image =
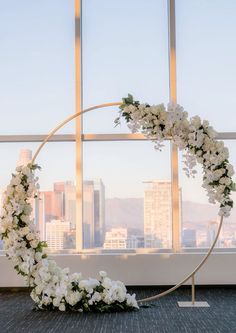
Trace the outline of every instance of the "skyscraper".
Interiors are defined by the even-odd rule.
[[[207,231],[207,246],[211,246],[213,242],[214,241],[218,230],[219,224],[220,223],[216,220],[213,220],[208,222]],[[220,247],[220,237],[217,241],[215,248],[216,247]]]
[[[65,210],[65,221],[66,221],[70,222],[71,228],[71,229],[75,229],[76,227],[76,188],[73,182],[71,182],[67,181],[66,183],[65,181],[64,192],[64,198],[65,204],[64,202]]]
[[[94,183],[94,243],[95,247],[100,247],[103,245],[105,233],[105,187],[101,179]]]
[[[64,222],[69,222],[72,230],[75,228],[75,218],[76,220],[75,209],[76,203],[75,187],[74,183],[70,181],[65,182],[57,182],[53,184],[53,191],[44,191],[40,192],[40,196],[38,202],[38,227],[40,231],[41,238],[45,240],[45,223],[50,222],[53,220],[58,220]]]
[[[184,228],[182,232],[182,246],[184,247],[188,247],[195,248],[197,245],[197,234],[195,229],[190,229]]]
[[[127,228],[112,228],[111,231],[106,232],[105,236],[105,240],[103,245],[104,249],[126,249],[128,244],[127,243],[128,237],[128,233]]]
[[[17,162],[17,166],[27,165],[32,159],[32,151],[28,149],[21,149],[20,151],[19,158]]]
[[[94,247],[94,182],[92,181],[85,181],[83,184],[83,248],[89,248]]]
[[[54,212],[58,219],[63,220],[65,219],[65,183],[67,182],[57,182],[53,184],[53,200],[54,208],[53,206]]]
[[[64,222],[60,220],[50,220],[52,221],[46,223],[46,240],[50,249],[54,251],[59,250],[61,250],[65,248],[65,237],[68,232],[70,232],[70,223],[68,222]]]
[[[171,182],[162,180],[154,180],[152,181],[145,182],[147,186],[144,193],[144,242],[145,247],[152,248],[169,248],[173,245],[171,244],[172,238],[171,236],[172,232],[172,214],[171,191]]]
[[[83,186],[83,247],[86,248],[101,247],[104,241],[105,227],[105,188],[103,183],[101,179],[96,181],[90,180],[84,181]]]
[[[36,223],[40,232],[40,236],[41,240],[45,240],[46,238],[46,223],[58,218],[54,211],[54,206],[53,201],[54,193],[51,191],[44,191],[40,192],[39,197],[36,201],[37,205],[36,206],[38,209],[38,215],[37,213]]]
[[[64,182],[57,182],[53,184],[53,191],[42,191],[40,194],[40,199],[38,202],[38,227],[42,239],[46,239],[47,229],[53,227],[48,224],[53,220],[69,223],[70,229],[70,236],[67,237],[67,243],[69,242],[74,244],[75,240],[76,218],[76,187],[72,181],[68,181]],[[105,231],[105,188],[102,180],[95,181],[91,180],[84,182],[83,195],[83,247],[86,248],[102,247],[103,246]]]

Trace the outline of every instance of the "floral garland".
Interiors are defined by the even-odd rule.
[[[4,198],[0,227],[0,236],[4,241],[4,247],[7,257],[12,260],[18,273],[25,277],[30,287],[32,287],[31,296],[39,309],[58,309],[62,311],[70,310],[82,312],[87,311],[98,311],[102,312],[119,311],[127,311],[139,308],[135,296],[128,294],[123,282],[111,280],[104,271],[99,272],[100,278],[83,280],[80,273],[70,274],[69,269],[63,269],[57,266],[56,262],[48,257],[47,250],[47,243],[40,240],[39,234],[31,217],[32,209],[30,201],[32,197],[36,197],[39,187],[37,183],[38,179],[34,173],[39,167],[33,164],[17,167],[6,190]],[[128,97],[123,99],[123,103],[120,107],[120,115],[114,122],[119,125],[121,117],[125,118],[129,128],[134,132],[140,131],[149,139],[155,142],[155,148],[161,149],[163,140],[170,138],[182,150],[187,150],[184,169],[188,176],[194,176],[196,172],[194,168],[197,162],[203,165],[203,186],[207,191],[210,203],[219,202],[220,206],[219,215],[226,217],[230,215],[230,211],[233,206],[233,202],[230,196],[235,187],[232,177],[234,173],[233,167],[228,160],[229,153],[223,142],[215,140],[215,132],[207,121],[203,121],[197,116],[187,120],[188,114],[182,107],[176,104],[169,104],[167,110],[163,104],[151,106],[134,101],[132,96],[128,94]]]
[[[82,275],[79,273],[70,274],[68,268],[64,269],[57,266],[56,262],[48,257],[47,250],[47,243],[40,240],[39,233],[35,227],[34,221],[30,217],[32,210],[30,202],[31,198],[37,196],[37,191],[39,187],[37,183],[38,179],[34,174],[34,170],[40,167],[30,164],[29,165],[16,168],[16,173],[12,175],[12,179],[6,190],[1,217],[0,230],[0,235],[4,242],[4,249],[8,258],[12,260],[18,273],[24,276],[30,287],[32,287],[31,296],[38,308],[47,310],[57,309],[64,311],[69,310],[82,312],[95,311],[103,312],[120,311],[129,311],[138,308],[135,294],[131,295],[127,293],[125,285],[119,281],[112,281],[103,270],[99,272],[99,280],[90,278],[86,280],[82,279]]]
[[[228,148],[224,146],[224,142],[215,139],[216,133],[206,120],[201,120],[199,116],[195,116],[188,120],[188,114],[179,104],[169,103],[166,110],[164,104],[155,105],[141,104],[137,101],[134,101],[133,96],[129,94],[127,98],[123,98],[123,103],[120,107],[120,115],[114,122],[118,125],[122,116],[133,133],[140,131],[149,139],[155,142],[155,148],[161,149],[163,141],[169,138],[177,145],[180,150],[186,150],[184,163],[185,165],[184,170],[188,176],[194,176],[196,172],[194,169],[198,161],[203,166],[203,183],[202,187],[206,189],[210,204],[218,202],[220,204],[219,215],[221,216],[228,217],[233,206],[233,201],[230,196],[232,191],[236,189],[235,184],[232,179],[234,172],[233,166],[229,163],[228,159],[229,155]]]

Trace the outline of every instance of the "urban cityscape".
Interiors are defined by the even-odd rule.
[[[172,249],[172,219],[171,180],[152,180],[143,182],[144,189],[142,198],[106,198],[106,188],[102,179],[90,180],[83,180],[83,206],[82,242],[80,249],[86,251],[102,250],[107,251],[144,248],[164,250]],[[38,199],[32,199],[33,210],[32,215],[40,233],[41,240],[46,240],[51,252],[57,252],[76,249],[76,213],[76,186],[72,180],[54,182],[52,188],[45,191],[40,191]],[[182,201],[181,189],[179,188],[181,232],[181,246],[186,249],[203,248],[209,247],[215,237],[218,227],[219,220],[215,207],[192,202]],[[233,218],[224,226],[216,246],[222,248],[231,248],[236,247],[236,229]],[[22,149],[17,165],[25,165],[32,159],[32,150]],[[204,210],[206,212],[202,217],[200,212]]]

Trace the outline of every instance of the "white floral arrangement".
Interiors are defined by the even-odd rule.
[[[171,138],[174,143],[181,150],[185,150],[186,152],[184,163],[185,165],[184,170],[188,176],[194,176],[196,173],[195,167],[197,162],[201,164],[203,169],[203,182],[202,186],[206,189],[210,204],[218,202],[220,206],[219,211],[220,216],[228,217],[233,206],[233,201],[230,196],[232,191],[235,191],[235,184],[232,178],[234,171],[233,166],[228,162],[229,155],[228,148],[224,146],[224,142],[215,139],[216,133],[206,120],[201,120],[199,116],[192,117],[188,121],[188,113],[180,105],[172,103],[168,104],[167,109],[164,104],[157,105],[141,104],[137,101],[134,101],[133,96],[129,94],[127,98],[123,98],[123,103],[120,107],[120,115],[114,122],[118,125],[122,116],[124,118],[132,132],[141,132],[149,139],[155,142],[155,148],[161,149],[163,141]]]
[[[33,219],[31,219],[32,207],[30,202],[37,194],[39,189],[38,180],[34,171],[40,167],[32,163],[25,166],[17,167],[5,192],[0,224],[0,236],[4,241],[4,249],[8,258],[12,260],[18,273],[25,277],[28,284],[32,289],[31,296],[39,309],[51,310],[56,309],[63,311],[69,310],[82,312],[95,311],[103,312],[120,311],[130,311],[138,308],[135,294],[131,295],[127,292],[125,285],[119,281],[112,281],[103,270],[99,272],[99,279],[82,279],[81,273],[70,274],[69,269],[62,269],[47,255],[47,242],[41,241]],[[164,104],[155,105],[141,104],[128,94],[128,98],[123,98],[123,103],[120,107],[120,114],[114,123],[119,124],[123,116],[132,132],[141,132],[149,139],[155,142],[155,148],[161,149],[163,141],[171,138],[178,148],[186,151],[184,169],[188,176],[194,176],[196,172],[194,168],[197,162],[203,165],[203,186],[207,191],[210,203],[220,203],[219,215],[226,217],[230,215],[230,211],[233,206],[233,201],[230,196],[235,187],[232,177],[234,173],[233,166],[228,162],[229,153],[223,142],[215,139],[215,132],[208,122],[196,116],[188,120],[188,113],[178,104],[169,104],[166,109]]]
[[[100,312],[127,311],[138,309],[135,294],[131,295],[127,292],[125,285],[119,281],[112,281],[103,270],[99,272],[100,280],[91,278],[85,280],[80,273],[70,274],[69,269],[63,269],[58,266],[55,261],[49,258],[47,252],[47,243],[40,240],[39,233],[36,229],[34,221],[31,217],[32,208],[30,202],[37,194],[39,187],[34,172],[39,166],[30,164],[27,166],[21,166],[16,168],[16,173],[12,174],[12,178],[6,190],[4,198],[0,227],[0,235],[4,242],[4,249],[8,258],[14,263],[14,267],[18,273],[25,277],[28,284],[32,289],[31,294],[32,299],[36,304],[37,308],[47,310],[59,309],[61,311],[69,310],[83,312],[96,311]]]

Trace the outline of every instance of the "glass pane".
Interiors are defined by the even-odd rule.
[[[220,219],[218,214],[219,206],[208,203],[208,198],[205,191],[202,187],[202,170],[200,164],[197,169],[198,173],[195,179],[188,178],[183,172],[180,165],[180,178],[182,201],[182,248],[209,248],[215,238]],[[234,207],[229,218],[224,218],[223,227],[216,245],[217,248],[236,248],[236,210]],[[230,161],[235,167],[236,163],[236,147],[235,142],[226,141],[225,144],[229,149],[230,155]],[[234,191],[232,197],[236,205],[236,196]],[[180,155],[180,163],[182,159]]]
[[[178,0],[176,3],[176,22],[177,44],[177,68],[178,102],[183,105],[190,115],[199,115],[205,119],[208,119],[217,131],[235,131],[235,123],[229,120],[235,118],[236,100],[235,96],[236,76],[236,51],[235,40],[236,22],[235,18],[236,14],[236,1],[208,0]]]
[[[74,0],[43,0],[39,1],[23,0],[12,0],[10,1],[1,1],[0,20],[0,38],[1,42],[0,63],[0,108],[4,115],[4,120],[0,124],[0,134],[40,134],[47,133],[59,122],[69,115],[74,113]],[[74,132],[74,125],[71,124],[69,130]]]
[[[32,198],[33,216],[40,231],[41,239],[47,240],[50,251],[59,252],[66,250],[75,248],[76,216],[75,205],[76,207],[75,184],[75,143],[48,143],[41,152],[38,157],[36,162],[42,167],[42,171],[38,171],[40,187],[40,199],[35,201]],[[16,165],[25,164],[32,158],[32,152],[35,152],[39,144],[33,143],[18,143],[6,144],[0,143],[0,151],[2,158],[1,168],[0,189],[2,194],[10,180],[11,174],[15,169]]]
[[[161,152],[154,151],[153,144],[147,141],[137,142],[117,142],[86,142],[83,147],[84,157],[84,179],[83,224],[84,248],[113,250],[141,248],[149,248],[170,249],[172,240],[171,231],[171,195],[170,146],[168,141]]]
[[[105,0],[83,1],[83,15],[82,19],[83,29],[83,97],[84,107],[109,102],[118,102],[129,93],[133,94],[136,99],[151,103],[168,102],[168,35],[167,4],[165,0],[152,0],[148,1],[138,0],[117,0],[113,1]],[[98,110],[84,116],[84,132],[104,133],[127,132],[126,126],[114,128],[113,122],[117,112],[117,108],[111,108],[106,110]]]

